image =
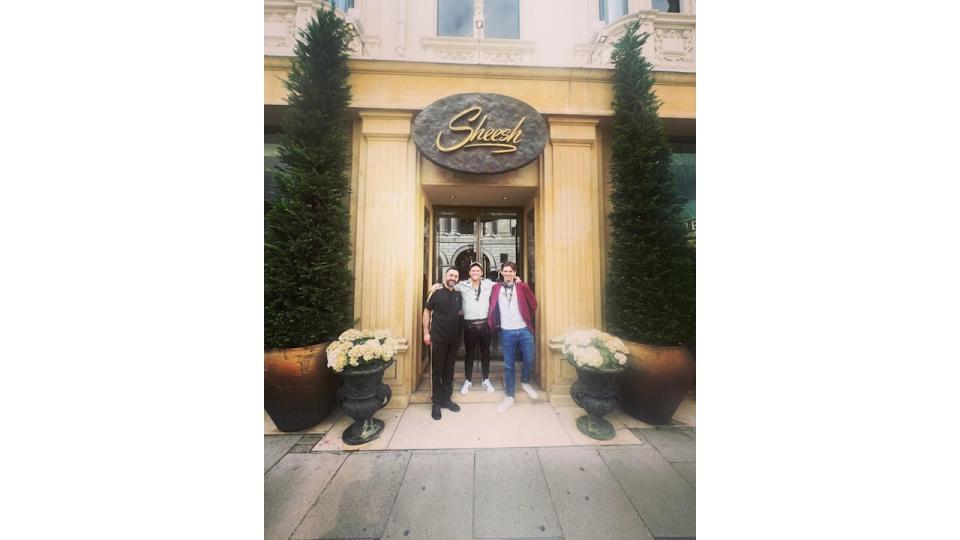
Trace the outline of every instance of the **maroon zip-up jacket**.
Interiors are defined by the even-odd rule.
[[[515,282],[516,292],[519,310],[521,317],[532,334],[534,331],[534,313],[538,305],[535,296],[525,282]],[[492,289],[488,315],[488,325],[492,333],[500,324],[500,316],[498,308],[499,294],[503,286],[502,282],[497,282]]]

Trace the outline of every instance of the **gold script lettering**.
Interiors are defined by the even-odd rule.
[[[471,125],[482,113],[482,108],[478,106],[472,106],[457,114],[448,122],[448,128],[453,132],[464,132],[469,133],[458,142],[445,147],[441,142],[442,131],[437,134],[435,142],[436,148],[442,152],[452,152],[461,148],[480,147],[496,147],[501,149],[492,151],[493,154],[515,152],[517,145],[522,139],[522,131],[521,127],[525,119],[523,116],[512,129],[500,128],[483,129],[488,115],[484,115],[475,126]],[[465,117],[466,124],[456,124]]]

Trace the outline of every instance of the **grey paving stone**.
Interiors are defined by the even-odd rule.
[[[696,440],[696,434],[695,429],[688,429],[686,430],[682,430],[682,433],[694,440]]]
[[[537,450],[565,539],[612,539],[616,538],[647,539],[653,538],[595,448],[546,448]]]
[[[475,506],[474,535],[479,538],[532,538],[561,537],[562,533],[535,448],[528,449],[477,450],[475,478]]]
[[[338,538],[379,538],[383,533],[390,509],[393,505],[411,454],[406,451],[378,451],[351,454],[306,515],[291,537],[295,539]],[[312,453],[307,456],[321,455],[326,453]]]
[[[651,444],[669,461],[692,462],[696,461],[695,441],[677,430],[642,430],[642,436]]]
[[[696,466],[695,462],[675,462],[671,464],[695,489],[695,472]]]
[[[328,482],[334,475],[346,456],[333,453],[316,453],[312,454],[287,454],[264,476],[264,539],[287,539],[314,503]],[[294,436],[297,441],[299,436]]]
[[[288,453],[307,453],[311,452],[315,445],[316,444],[305,444],[299,443],[292,446]]]
[[[415,452],[411,457],[391,513],[386,506],[382,512],[390,514],[383,535],[383,539],[423,538],[472,539],[473,509],[473,479],[474,459],[473,450],[440,453],[432,452]]]
[[[300,440],[301,435],[264,435],[264,474],[280,460],[287,451]]]
[[[677,537],[696,536],[695,490],[677,470],[655,450],[647,447],[605,447],[598,450],[630,500],[636,508],[647,527],[654,536]]]

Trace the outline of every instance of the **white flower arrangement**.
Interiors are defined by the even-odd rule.
[[[563,356],[579,367],[598,369],[611,369],[625,366],[629,351],[624,343],[618,338],[607,333],[596,330],[587,330],[583,331],[575,331],[564,338],[562,350]]]
[[[392,359],[397,352],[398,344],[396,340],[390,336],[389,330],[365,330],[349,329],[342,333],[337,340],[327,347],[328,366],[337,372],[341,372],[348,366],[356,367],[363,363],[378,361],[386,362]]]

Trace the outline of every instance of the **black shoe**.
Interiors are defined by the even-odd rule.
[[[451,400],[447,400],[442,406],[448,409],[453,412],[459,412],[460,410],[460,406]]]
[[[434,404],[432,407],[432,411],[431,415],[434,420],[440,420],[441,418],[441,408],[439,404]]]

